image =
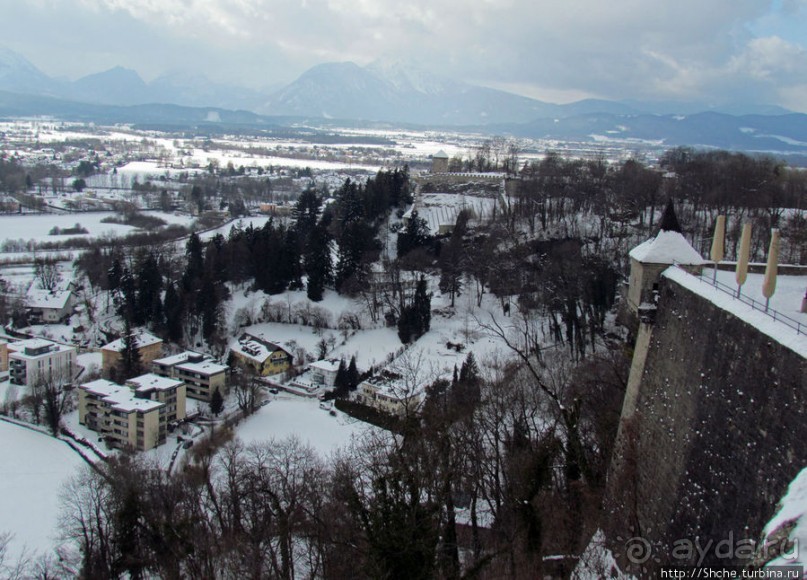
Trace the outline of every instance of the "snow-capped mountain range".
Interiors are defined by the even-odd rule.
[[[147,83],[133,70],[117,67],[72,81],[49,78],[26,59],[11,50],[0,48],[0,116],[48,115],[119,122],[195,124],[211,118],[207,111],[214,107],[222,112],[214,117],[230,122],[262,125],[284,123],[283,118],[292,117],[315,121],[335,120],[407,124],[434,127],[472,127],[476,130],[547,139],[595,141],[648,141],[664,145],[699,145],[742,150],[805,154],[807,150],[807,115],[795,114],[776,106],[741,105],[719,108],[696,103],[654,103],[590,99],[562,105],[548,103],[499,90],[472,85],[432,73],[406,61],[378,61],[363,67],[352,62],[326,63],[312,67],[287,86],[270,93],[213,83],[203,76],[180,72],[164,75]]]

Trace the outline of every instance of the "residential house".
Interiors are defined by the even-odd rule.
[[[339,359],[326,359],[310,363],[307,367],[310,371],[311,380],[315,383],[328,387],[334,387],[340,363]]]
[[[229,366],[219,364],[202,354],[188,351],[179,354],[155,360],[152,364],[153,372],[159,375],[176,379],[181,381],[187,386],[187,396],[193,398],[209,402],[214,391],[218,389],[223,396],[226,392],[227,387],[226,376]]]
[[[76,349],[71,346],[61,345],[45,339],[29,339],[8,344],[8,364],[11,384],[31,386],[40,381],[56,380],[66,384],[71,383],[75,374],[76,358]]]
[[[400,375],[388,371],[384,371],[379,374],[369,378],[359,384],[357,391],[356,400],[360,403],[373,407],[380,411],[400,416],[412,413],[418,412],[424,397],[424,389],[422,385],[412,387],[405,385]]]
[[[231,353],[236,361],[243,366],[254,369],[257,374],[265,376],[283,373],[293,365],[293,356],[284,348],[267,340],[262,336],[256,336],[245,332],[237,341],[231,344]]]
[[[160,358],[162,354],[163,340],[147,332],[141,330],[135,332],[135,343],[140,355],[140,359],[144,369],[149,368],[154,360]],[[101,348],[102,358],[102,371],[106,375],[117,366],[122,357],[122,352],[125,346],[125,342],[124,338],[120,338],[106,345]]]
[[[101,434],[108,446],[121,449],[149,450],[165,442],[167,429],[167,405],[162,402],[138,397],[132,389],[104,379],[100,379],[78,386],[79,423]]]
[[[184,420],[186,416],[186,385],[181,381],[149,373],[125,381],[125,385],[134,391],[136,397],[160,402],[166,405],[165,415],[168,423]]]
[[[57,324],[66,320],[72,315],[75,298],[71,289],[49,290],[31,286],[26,295],[24,303],[28,313],[29,321],[33,324]]]

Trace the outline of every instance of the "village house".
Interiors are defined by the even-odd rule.
[[[138,397],[132,389],[104,379],[100,379],[79,386],[78,393],[79,423],[94,431],[99,432],[109,447],[145,451],[165,443],[167,430],[167,407],[165,403],[145,398]]]
[[[125,381],[125,385],[134,391],[136,397],[160,402],[166,405],[166,419],[169,423],[183,420],[186,416],[186,385],[181,381],[157,375],[152,373],[148,373]]]
[[[339,359],[326,359],[324,360],[316,361],[309,364],[308,367],[313,382],[326,387],[334,387],[340,363]]]
[[[245,332],[237,341],[231,344],[231,354],[236,362],[245,367],[252,368],[258,375],[265,376],[279,374],[289,369],[293,363],[293,356],[286,350],[280,346],[267,340],[261,336],[256,336]]]
[[[71,346],[61,345],[45,339],[29,339],[8,344],[8,365],[11,384],[31,386],[38,382],[55,380],[65,384],[71,383],[75,373],[76,357],[76,349]]]
[[[423,399],[423,389],[419,387],[412,388],[405,385],[398,374],[386,371],[369,378],[359,384],[356,397],[356,401],[386,413],[401,416],[418,411]]]
[[[135,344],[140,356],[140,361],[144,368],[149,368],[152,362],[156,359],[160,358],[162,354],[163,340],[145,331],[135,331]],[[122,357],[125,344],[124,338],[120,338],[106,345],[101,348],[102,358],[102,372],[106,375],[117,366]]]
[[[66,320],[72,315],[75,298],[71,289],[55,290],[47,290],[32,286],[27,293],[24,302],[28,315],[28,319],[31,324],[57,324]]]
[[[158,375],[179,380],[186,385],[188,397],[209,402],[214,391],[218,389],[222,395],[226,394],[227,385],[226,376],[229,366],[218,364],[203,354],[190,351],[185,352],[155,360],[152,364],[153,372]]]

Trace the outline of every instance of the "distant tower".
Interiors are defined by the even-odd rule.
[[[666,208],[660,224],[660,229],[656,237],[637,246],[629,252],[631,267],[627,302],[626,307],[632,315],[636,316],[642,303],[653,304],[653,293],[657,288],[661,273],[671,265],[676,264],[695,274],[700,274],[703,266],[707,261],[691,246],[681,233],[681,229],[671,200]]]
[[[448,165],[449,157],[442,149],[432,156],[432,162],[431,173],[444,173],[448,172]]]

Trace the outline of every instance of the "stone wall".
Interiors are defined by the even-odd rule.
[[[702,558],[701,564],[727,564],[740,558],[725,558],[731,546],[731,557],[748,553],[746,539],[756,540],[791,481],[807,463],[807,360],[710,301],[667,278],[660,279],[658,308],[646,352],[646,359],[631,418],[624,414],[609,479],[606,506],[609,519],[608,539],[615,554],[634,572],[664,564],[695,564],[702,557],[696,552],[687,560],[686,546],[711,544]],[[629,537],[650,549],[638,568],[627,561]]]

